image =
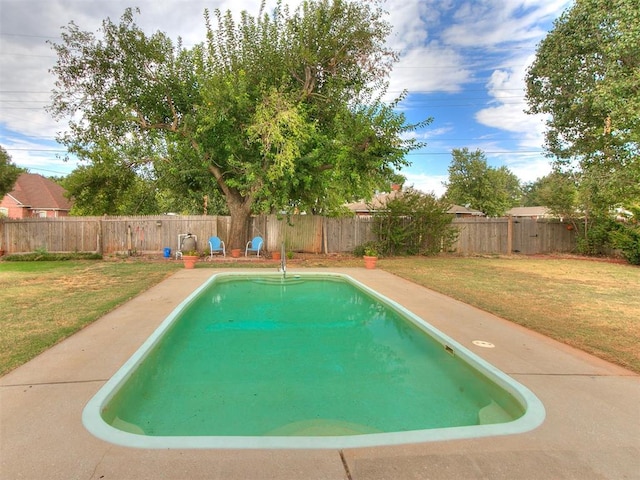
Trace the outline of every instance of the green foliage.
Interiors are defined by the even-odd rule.
[[[575,180],[572,175],[558,171],[553,172],[523,187],[523,206],[544,206],[549,208],[551,212],[562,217],[567,218],[573,217],[578,209],[578,192]]]
[[[467,205],[474,209],[481,211],[491,217],[503,216],[509,208],[518,205],[521,194],[521,188],[518,178],[505,167],[495,168],[488,166],[484,153],[480,150],[471,152],[466,148],[452,150],[452,161],[448,169],[449,174],[445,196],[449,202],[459,205]]]
[[[363,243],[362,245],[358,245],[353,248],[352,253],[353,255],[357,257],[361,257],[365,255],[365,246]]]
[[[440,201],[432,194],[424,194],[416,190],[409,188],[387,201],[385,210],[375,213],[373,231],[378,239],[376,246],[384,255],[433,255],[446,250],[452,245],[456,237],[456,230],[450,225],[454,217],[447,213],[449,205]]]
[[[59,261],[82,260],[102,260],[102,255],[97,253],[85,252],[50,253],[43,249],[39,249],[33,252],[24,254],[13,254],[3,257],[3,261],[14,262],[28,262]]]
[[[22,173],[27,171],[14,165],[6,150],[0,145],[0,198],[4,197],[8,193],[12,190],[18,177]]]
[[[582,224],[578,230],[577,249],[578,253],[594,256],[603,256],[607,254],[610,249],[609,237],[611,232],[615,227],[615,223],[613,219],[604,217],[605,218],[590,219]]]
[[[372,244],[364,247],[364,256],[376,257],[379,255],[377,246],[374,244]]]
[[[353,248],[352,254],[357,257],[370,256],[378,256],[380,251],[380,247],[378,242],[373,241],[369,241],[357,246]]]
[[[153,182],[146,181],[142,167],[137,172],[118,157],[108,148],[95,148],[89,155],[93,160],[90,165],[82,165],[78,167],[62,181],[62,185],[74,201],[71,213],[75,215],[140,215],[158,213],[158,209]]]
[[[620,249],[623,255],[629,263],[636,265],[640,265],[640,205],[630,207],[631,217],[624,223],[618,222],[615,227],[610,233],[610,242],[613,248]]]
[[[591,219],[591,225],[580,233],[578,240],[578,251],[583,254],[601,256],[610,255],[613,249],[619,250],[623,257],[630,263],[636,265],[640,265],[640,225],[637,220],[637,213],[640,213],[640,209],[635,209],[636,213],[630,221],[624,222],[615,221],[612,217],[599,218],[595,220]]]
[[[579,0],[556,21],[553,29],[539,45],[534,62],[527,73],[527,99],[531,113],[541,113],[547,116],[546,148],[560,169],[575,172],[584,212],[590,216],[601,216],[617,205],[633,202],[640,196],[640,119],[640,96],[638,92],[640,61],[640,11],[636,0]]]
[[[633,225],[619,224],[617,229],[613,230],[610,234],[610,240],[613,247],[621,250],[622,254],[630,264],[640,265],[640,225],[637,224]]]

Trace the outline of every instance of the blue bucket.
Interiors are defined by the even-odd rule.
[[[164,258],[170,258],[171,256],[171,249],[172,248],[166,247],[164,249],[164,255],[163,253]]]

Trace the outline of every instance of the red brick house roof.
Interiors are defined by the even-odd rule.
[[[72,206],[72,202],[64,196],[65,189],[53,181],[37,174],[23,173],[18,178],[12,191],[8,193],[2,203],[4,204],[6,200],[12,200],[16,207],[32,211],[52,211],[68,213]],[[22,215],[25,217],[30,215]]]

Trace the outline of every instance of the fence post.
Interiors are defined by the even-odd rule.
[[[97,246],[97,251],[100,255],[104,255],[103,240],[103,217],[99,217],[98,220]]]
[[[322,239],[323,245],[322,249],[324,254],[328,254],[328,249],[327,228],[327,217],[323,215],[322,228]]]
[[[512,255],[513,249],[513,226],[514,222],[513,218],[514,218],[511,214],[509,217],[508,215],[507,234],[507,255]]]

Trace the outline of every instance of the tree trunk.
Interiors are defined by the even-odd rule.
[[[248,240],[247,235],[251,210],[251,200],[237,195],[227,195],[226,200],[230,212],[231,220],[228,242],[228,249],[244,248]]]
[[[256,182],[249,191],[243,195],[236,189],[228,186],[224,180],[224,176],[220,169],[215,165],[210,165],[209,169],[223,193],[230,213],[231,221],[229,236],[227,240],[227,247],[229,250],[234,249],[241,249],[245,247],[248,235],[247,236],[250,215],[255,193],[260,189],[260,182]]]

